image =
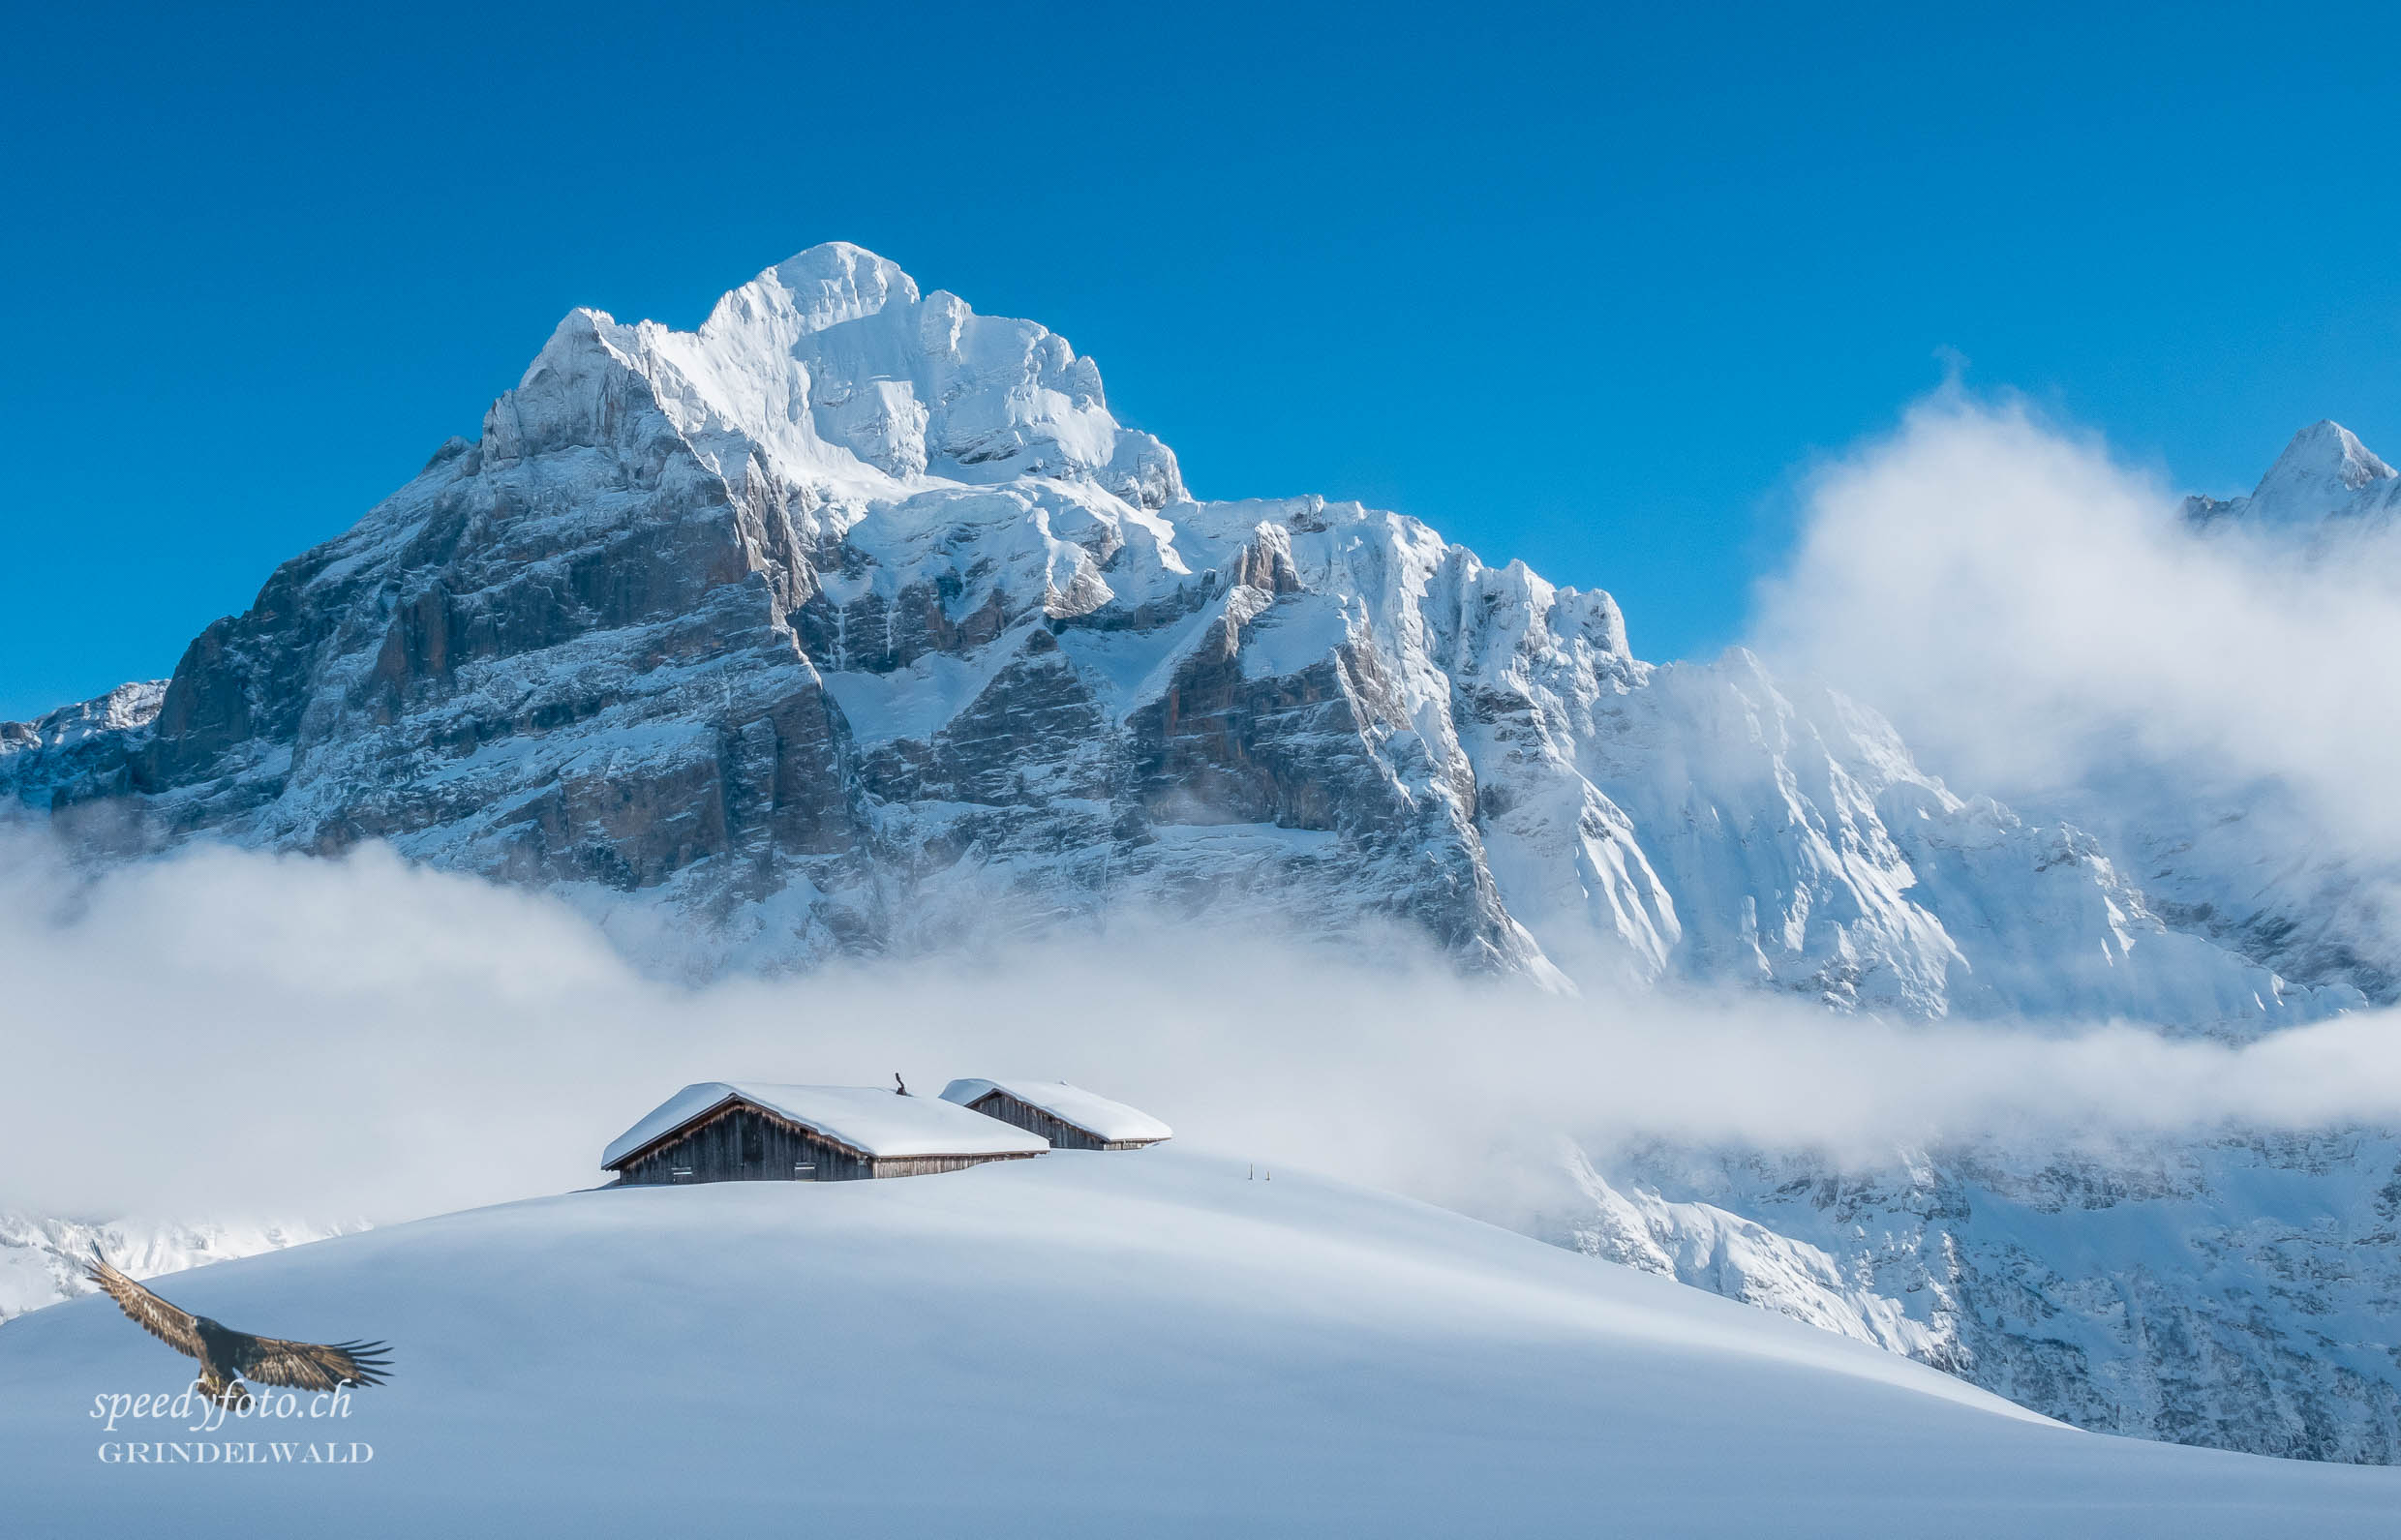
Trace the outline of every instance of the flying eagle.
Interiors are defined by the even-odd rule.
[[[383,1383],[388,1363],[384,1343],[354,1342],[333,1344],[319,1344],[250,1335],[176,1307],[111,1266],[95,1249],[94,1262],[86,1274],[137,1324],[178,1351],[200,1361],[199,1388],[213,1400],[238,1411],[247,1408],[252,1398],[239,1381],[329,1392],[344,1384],[372,1385]]]

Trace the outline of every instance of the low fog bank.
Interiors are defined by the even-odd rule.
[[[1650,1135],[1872,1160],[1902,1144],[1988,1133],[2066,1143],[2229,1124],[2264,1129],[2401,1119],[2401,1034],[2381,1014],[2340,1019],[2239,1048],[2104,1026],[2065,1031],[1891,1024],[1759,998],[1562,998],[1422,966],[1353,966],[1332,952],[1186,925],[1136,922],[957,960],[859,964],[801,978],[684,988],[636,974],[587,921],[545,897],[407,865],[379,847],[334,861],[206,848],[92,877],[74,872],[46,836],[0,833],[0,942],[9,1072],[0,1081],[0,1203],[64,1215],[407,1217],[596,1184],[602,1144],[684,1082],[720,1078],[886,1084],[897,1070],[924,1096],[958,1074],[1065,1077],[1159,1112],[1189,1144],[1345,1175],[1497,1219],[1541,1204],[1566,1136],[1595,1147]]]

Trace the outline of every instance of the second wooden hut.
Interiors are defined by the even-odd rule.
[[[1171,1130],[1164,1122],[1133,1107],[1061,1081],[999,1080],[970,1078],[952,1081],[941,1094],[942,1098],[1046,1138],[1055,1149],[1124,1150],[1140,1148],[1171,1137]]]

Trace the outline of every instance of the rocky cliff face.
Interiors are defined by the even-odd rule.
[[[836,951],[922,948],[1002,914],[1036,922],[1128,900],[1182,909],[1242,901],[1334,929],[1372,920],[1420,928],[1470,966],[1585,977],[1742,979],[1850,1005],[1920,1012],[2076,1011],[2237,1031],[2339,1006],[2160,923],[2089,838],[1945,792],[1869,711],[1832,697],[1790,698],[1750,659],[1656,670],[1634,659],[1613,602],[1484,563],[1413,520],[1319,499],[1218,504],[1190,499],[1167,448],[1115,423],[1093,366],[1037,324],[983,317],[857,248],[830,245],[794,257],[729,294],[696,334],[571,315],[472,442],[458,438],[355,528],[280,568],[251,609],[198,637],[170,679],[0,736],[0,779],[58,815],[105,802],[166,840],[197,832],[321,853],[379,838],[418,859],[567,891],[595,914],[668,916],[673,958],[702,966],[805,966]]]
[[[1325,936],[1397,925],[1430,936],[1464,965],[1552,981],[1735,981],[1857,1010],[2119,1018],[2244,1036],[2359,1003],[2346,978],[2295,986],[2233,945],[2167,923],[2092,835],[1945,789],[1869,710],[1834,695],[1783,688],[1749,656],[1657,668],[1635,659],[1614,602],[1480,560],[1414,521],[1347,503],[1196,501],[1164,444],[1116,423],[1092,364],[1037,324],[985,317],[852,246],[805,252],[729,294],[696,334],[571,315],[510,394],[354,528],[278,569],[250,611],[205,630],[167,680],[0,731],[0,789],[64,824],[147,844],[199,835],[321,853],[379,838],[415,859],[561,891],[662,967],[779,969],[1065,922],[1114,904],[1249,913]],[[1889,1343],[1980,1376],[2047,1340],[2030,1318],[1859,1306],[1895,1321]],[[1680,1194],[1654,1182],[1641,1232],[1671,1258],[1737,1209],[1771,1227],[1798,1214],[1766,1176]],[[2073,1207],[2045,1293],[2106,1290],[2132,1241],[2121,1211]],[[2044,1409],[2113,1427],[2133,1396],[2086,1356],[2011,1377]],[[1578,1245],[1657,1266],[1610,1216],[1624,1194],[1602,1182]],[[2281,1385],[2321,1374],[2290,1337],[2267,1337],[2257,1361]],[[2287,1203],[2195,1182],[2238,1228]],[[1927,1290],[1950,1262],[1966,1219],[1921,1232]],[[2344,1459],[2392,1442],[2362,1410],[2355,1436],[2311,1445]]]
[[[1988,1146],[1897,1153],[1888,1165],[1846,1170],[1755,1154],[1650,1148],[1574,1163],[1586,1205],[1554,1221],[1548,1238],[1589,1253],[1654,1271],[1901,1352],[2083,1428],[2295,1458],[2390,1464],[2401,1449],[2401,1375],[2396,1375],[2392,1304],[2401,1291],[2401,1146],[2388,1134],[2350,1131],[2314,1136],[2246,1136],[2120,1145],[2062,1156]]]

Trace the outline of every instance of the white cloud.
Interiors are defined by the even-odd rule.
[[[925,1095],[955,1074],[1022,1073],[1069,1077],[1160,1112],[1187,1142],[1377,1182],[1475,1213],[1514,1213],[1564,1133],[1597,1143],[1635,1132],[1872,1157],[1899,1143],[1989,1132],[2055,1140],[2240,1122],[2266,1127],[2401,1117],[2401,1033],[2383,1015],[2296,1029],[2252,1047],[2164,1041],[2143,1031],[1900,1026],[1755,998],[1557,998],[1424,969],[1351,966],[1334,954],[1159,924],[1052,940],[969,961],[861,965],[785,981],[734,981],[696,991],[642,978],[562,905],[469,878],[410,868],[378,848],[333,861],[205,848],[87,878],[65,866],[46,838],[0,838],[0,976],[7,979],[8,1072],[0,1078],[0,1199],[55,1213],[395,1218],[593,1184],[603,1143],[680,1084],[712,1077],[882,1084],[897,1069]]]
[[[1784,666],[1821,678],[1888,713],[1929,766],[1963,789],[2025,800],[2099,786],[2112,793],[2290,810],[2299,822],[2281,836],[2294,850],[2390,859],[2401,852],[2401,800],[2389,795],[2401,734],[2401,564],[2360,546],[2328,559],[2234,528],[2199,538],[2180,523],[2177,498],[2092,437],[2048,421],[2015,399],[1983,400],[1950,387],[1909,409],[1898,430],[1822,469],[1809,483],[1800,541],[1788,567],[1760,590],[1759,649]]]
[[[1988,1134],[2052,1142],[2209,1128],[2401,1121],[2401,1034],[2386,1012],[2320,1024],[2239,1048],[2117,1028],[1917,1027],[1829,1015],[1802,1002],[1649,994],[1565,1000],[1408,966],[1154,921],[918,962],[846,965],[805,978],[684,988],[638,974],[586,921],[545,897],[410,866],[376,847],[336,861],[196,847],[167,860],[83,875],[42,834],[0,834],[0,958],[8,1064],[0,1079],[0,1198],[59,1213],[408,1215],[593,1183],[600,1145],[683,1082],[733,1077],[881,1083],[897,1069],[927,1095],[955,1073],[1063,1075],[1155,1109],[1190,1142],[1351,1175],[1482,1213],[1513,1206],[1507,1184],[1550,1165],[1562,1134],[1598,1146],[1628,1134],[1816,1151],[1869,1162],[1903,1144]],[[2187,533],[2164,487],[2020,405],[1944,391],[1814,479],[1793,563],[1761,596],[1765,649],[1882,708],[1959,788],[2029,800],[2112,778],[2149,777],[2148,795],[2288,808],[2287,844],[2386,861],[2401,850],[2401,804],[2388,791],[2401,749],[2401,613],[2391,569]]]

